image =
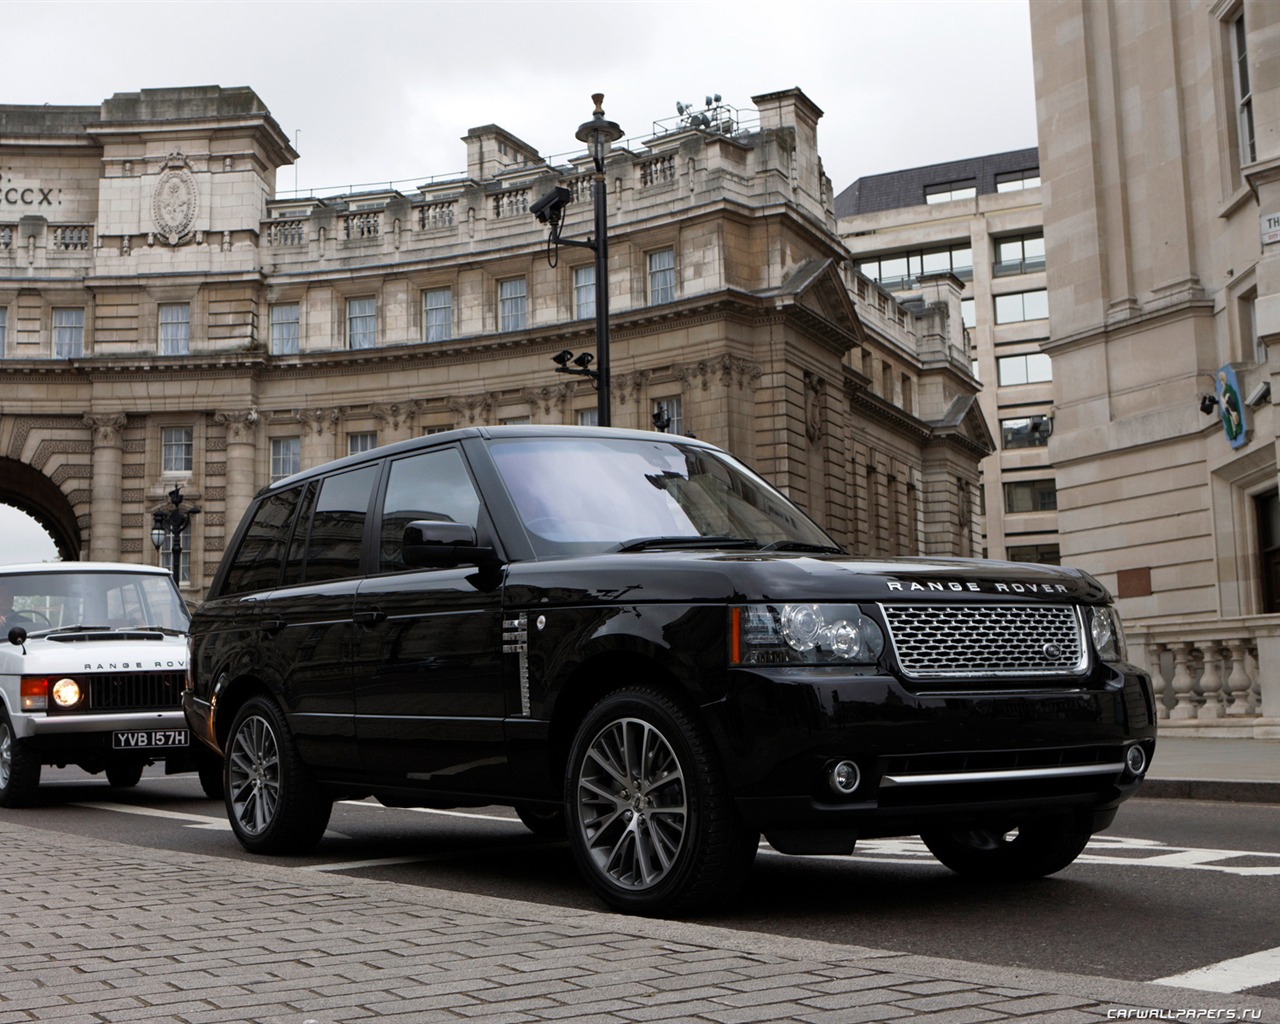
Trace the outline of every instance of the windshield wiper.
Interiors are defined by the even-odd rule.
[[[781,540],[764,545],[760,550],[765,552],[772,551],[786,551],[838,554],[845,554],[844,550],[839,547],[792,540]]]
[[[124,631],[144,631],[159,632],[166,635],[179,636],[186,635],[184,630],[158,625],[147,624],[120,628]]]
[[[71,625],[51,628],[43,630],[29,631],[29,635],[49,636],[67,633],[106,631],[113,631],[115,627],[104,625],[75,624]]]
[[[620,552],[632,552],[664,547],[681,548],[758,548],[758,542],[752,538],[725,536],[660,536],[636,538],[622,543],[616,550]]]

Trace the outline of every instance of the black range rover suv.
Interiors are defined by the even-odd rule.
[[[994,877],[1037,877],[1066,867],[1139,785],[1155,748],[1155,707],[1149,678],[1126,662],[1120,624],[1105,589],[1083,572],[1030,564],[959,560],[853,560],[781,494],[721,450],[700,441],[647,432],[561,427],[463,429],[396,444],[283,479],[255,497],[192,624],[185,711],[193,733],[224,756],[225,805],[237,838],[251,852],[304,852],[322,838],[334,799],[371,795],[389,806],[449,807],[510,804],[533,831],[565,834],[581,871],[612,908],[645,913],[686,912],[732,893],[749,870],[761,833],[783,853],[849,853],[860,838],[919,834],[937,858],[957,872]]]

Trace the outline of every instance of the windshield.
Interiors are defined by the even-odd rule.
[[[17,575],[0,575],[0,611],[5,629],[21,625],[32,634],[71,627],[127,628],[150,627],[187,632],[189,615],[170,577],[164,575],[121,572],[36,572]]]
[[[573,554],[696,542],[699,537],[711,545],[725,541],[726,546],[832,548],[834,542],[784,497],[758,477],[721,453],[667,439],[641,440],[590,436],[504,439],[491,442],[491,452],[538,555]]]

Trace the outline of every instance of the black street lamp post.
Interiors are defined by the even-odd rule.
[[[602,105],[604,94],[592,94],[595,107],[592,119],[582,124],[574,136],[586,145],[595,169],[592,185],[594,212],[594,237],[581,241],[560,238],[560,222],[563,209],[571,200],[571,193],[563,187],[555,188],[531,207],[531,211],[539,220],[550,224],[552,243],[591,248],[595,255],[595,310],[597,349],[592,369],[590,353],[583,353],[576,358],[567,350],[553,357],[559,372],[591,377],[597,388],[597,421],[600,426],[611,426],[608,288],[607,195],[604,165],[610,146],[625,135],[619,124],[605,119]]]
[[[166,537],[171,538],[172,573],[176,585],[181,586],[182,537],[194,516],[201,512],[199,506],[191,504],[184,509],[180,484],[168,494],[171,507],[153,510],[153,527],[150,534],[153,544],[158,551],[162,548]]]

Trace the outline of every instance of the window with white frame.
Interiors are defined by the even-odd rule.
[[[163,474],[190,474],[193,467],[193,454],[194,448],[193,429],[189,427],[170,427],[161,429],[161,468]]]
[[[270,481],[274,482],[300,471],[301,467],[300,456],[300,438],[296,437],[271,438],[270,453]]]
[[[676,276],[673,249],[669,248],[648,253],[648,297],[650,306],[673,301],[676,297]]]
[[[440,342],[452,339],[452,328],[453,308],[451,287],[440,287],[422,291],[423,307],[423,341],[428,342]]]
[[[1239,157],[1241,165],[1256,162],[1256,141],[1248,60],[1246,28],[1243,5],[1230,24],[1231,56]]]
[[[676,435],[683,435],[685,431],[683,419],[682,397],[673,397],[654,399],[652,411],[655,428],[661,423],[666,422],[665,432]]]
[[[84,308],[54,308],[53,313],[53,353],[55,358],[81,358],[84,354]]]
[[[185,584],[191,582],[191,527],[189,522],[181,531],[181,547],[179,571],[177,578],[180,583]],[[168,570],[172,575],[174,556],[173,531],[166,528],[159,552],[160,565]]]
[[[575,267],[573,271],[573,282],[574,310],[576,319],[588,319],[596,316],[595,268],[592,264],[579,267]]]
[[[499,330],[504,331],[516,331],[526,329],[527,299],[526,278],[519,277],[500,281],[498,285],[499,313]]]
[[[1049,355],[1042,353],[1027,354],[1001,357],[997,359],[998,386],[1009,386],[1034,383],[1047,383],[1052,381],[1052,365]]]
[[[161,355],[188,355],[190,348],[190,307],[188,303],[167,303],[159,305],[159,351]]]
[[[356,432],[348,434],[348,455],[354,455],[370,451],[377,447],[377,435],[375,430],[370,432]]]
[[[997,325],[1044,319],[1048,318],[1049,314],[1046,289],[1040,289],[1026,292],[1001,295],[995,296],[995,317]]]
[[[296,303],[277,303],[270,306],[270,352],[275,355],[290,355],[299,353],[300,319],[300,305]]]
[[[375,347],[377,334],[376,297],[361,297],[347,300],[347,327],[348,349],[353,350],[366,349]]]
[[[578,410],[576,416],[577,425],[594,427],[599,425],[599,411],[596,406],[591,408]]]

